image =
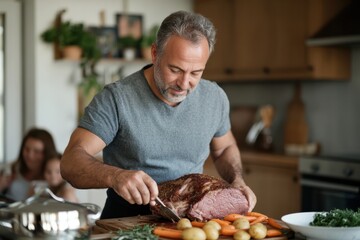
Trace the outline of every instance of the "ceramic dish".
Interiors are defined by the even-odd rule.
[[[280,219],[284,222],[294,231],[299,233],[305,236],[307,240],[360,240],[360,227],[326,227],[310,226],[310,222],[313,221],[313,217],[316,212],[301,212],[299,213],[294,213],[285,215]]]

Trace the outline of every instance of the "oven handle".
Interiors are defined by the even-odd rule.
[[[316,187],[330,189],[334,190],[345,191],[354,193],[358,193],[360,192],[359,187],[355,187],[346,185],[338,184],[331,184],[319,181],[310,180],[306,179],[301,179],[300,182],[301,185],[304,186]]]

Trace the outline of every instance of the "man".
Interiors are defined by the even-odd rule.
[[[250,211],[257,201],[254,194],[242,179],[240,153],[230,128],[229,111],[229,102],[224,92],[217,84],[201,79],[207,61],[214,47],[215,39],[215,32],[213,24],[201,15],[180,11],[169,15],[162,23],[158,32],[156,41],[152,47],[152,64],[120,81],[107,85],[93,100],[87,108],[64,153],[61,166],[61,175],[77,188],[108,188],[106,202],[101,218],[111,218],[150,213],[148,204],[154,205],[158,190],[157,183],[174,179],[189,173],[202,173],[203,163],[211,152],[216,167],[221,177],[236,187],[244,189],[250,204]],[[104,164],[93,157],[102,150]]]

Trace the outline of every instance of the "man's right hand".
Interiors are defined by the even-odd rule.
[[[149,175],[142,171],[129,170],[119,169],[114,173],[112,180],[112,187],[116,193],[122,197],[127,201],[132,204],[146,205],[148,204],[155,205],[155,199],[158,195],[158,187],[156,182]]]
[[[142,171],[126,170],[113,166],[108,165],[93,157],[105,148],[106,144],[102,139],[84,128],[77,128],[72,135],[68,145],[64,152],[61,162],[61,174],[70,184],[77,188],[85,189],[92,188],[111,188],[119,195],[132,204],[148,204],[155,205],[155,199],[158,194],[158,189],[157,184],[149,175]]]

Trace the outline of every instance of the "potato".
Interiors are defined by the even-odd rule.
[[[209,225],[212,226],[219,231],[221,230],[221,225],[218,223],[214,221],[210,220],[211,221],[206,222],[205,226]]]
[[[206,235],[206,239],[209,240],[217,240],[219,237],[219,231],[216,227],[216,225],[210,224],[205,224],[203,228],[202,228]]]
[[[188,228],[184,230],[183,229],[182,235],[182,239],[185,240],[206,240],[206,235],[204,231],[200,228],[194,227],[190,228]]]
[[[250,224],[248,220],[249,219],[244,218],[240,218],[236,220],[231,224],[234,225],[236,229],[248,229],[250,228]]]
[[[261,223],[257,223],[255,224],[250,226],[249,232],[250,236],[254,238],[255,239],[261,239],[265,238],[267,233],[267,229],[265,225]]]
[[[241,230],[237,231],[233,236],[233,239],[236,240],[249,240],[251,237],[249,233],[243,230]]]
[[[177,223],[177,229],[181,230],[189,228],[193,227],[192,226],[192,225],[189,219],[185,218],[181,218]]]

